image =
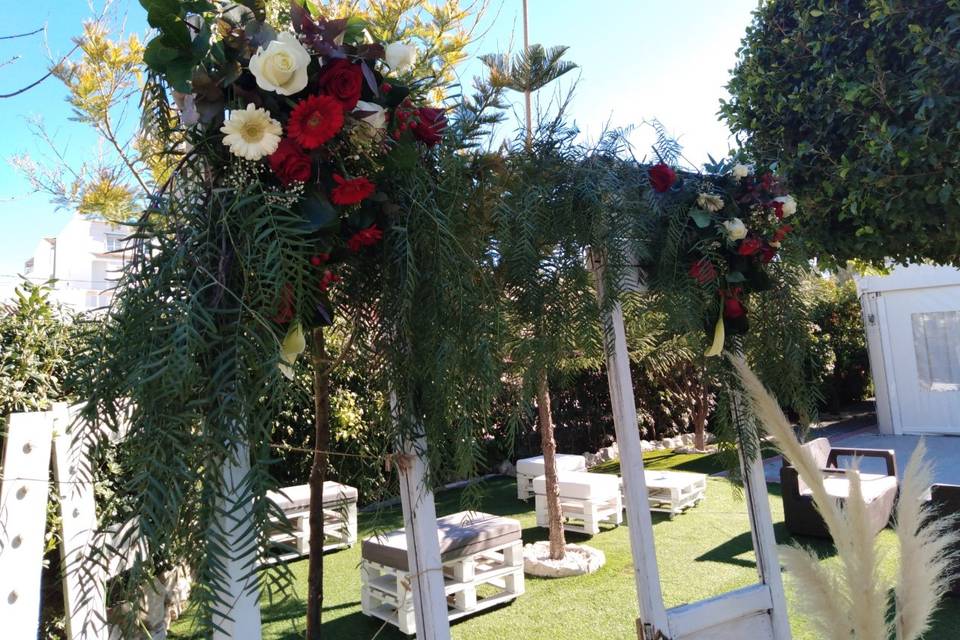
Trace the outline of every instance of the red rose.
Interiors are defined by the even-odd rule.
[[[316,149],[338,133],[342,127],[344,122],[343,110],[337,100],[328,96],[311,96],[299,102],[291,112],[287,127],[289,136],[306,149]]]
[[[373,245],[382,240],[383,232],[374,225],[354,234],[347,242],[348,247],[352,252],[357,252],[364,247]]]
[[[717,276],[716,268],[708,258],[703,258],[692,264],[689,270],[689,274],[698,284],[703,285],[713,281]]]
[[[375,186],[371,181],[364,177],[359,177],[351,179],[346,179],[337,174],[333,174],[333,179],[338,185],[331,190],[331,200],[334,204],[343,206],[357,204],[371,195],[375,190]]]
[[[411,129],[415,137],[429,146],[434,146],[440,142],[447,125],[447,121],[443,110],[436,108],[422,107],[416,111],[416,120]],[[401,123],[401,130],[403,127],[403,123]]]
[[[751,256],[762,250],[763,244],[761,240],[755,237],[748,237],[741,241],[737,251],[740,256]]]
[[[723,314],[726,319],[736,319],[745,315],[746,311],[738,297],[742,291],[739,287],[724,291],[720,291],[723,298],[724,310]]]
[[[768,263],[772,261],[776,254],[778,249],[770,244],[765,244],[760,251],[760,260],[764,263]]]
[[[321,291],[325,292],[334,284],[341,281],[341,277],[335,274],[330,270],[325,270],[323,275],[318,285]]]
[[[652,188],[659,193],[663,193],[670,189],[677,180],[677,176],[674,170],[663,162],[648,168],[648,174]]]
[[[294,141],[288,138],[284,138],[280,142],[276,151],[268,158],[271,169],[283,185],[288,185],[294,182],[305,182],[309,180],[312,172],[311,161],[308,155],[306,155]]]
[[[774,184],[774,179],[772,173],[766,171],[761,177],[761,186],[764,190],[769,191],[771,190]]]
[[[773,209],[775,217],[779,220],[782,220],[784,216],[783,209],[784,203],[777,201],[773,201],[768,205]]]
[[[363,79],[360,63],[353,63],[346,59],[341,58],[326,66],[319,78],[319,85],[323,93],[334,98],[341,104],[344,111],[349,111],[355,108],[361,94]]]

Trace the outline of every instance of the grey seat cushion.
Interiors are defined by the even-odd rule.
[[[439,540],[442,561],[446,562],[470,555],[521,539],[521,526],[517,520],[479,512],[463,511],[437,519]],[[367,560],[408,572],[407,545],[405,529],[398,529],[393,531],[368,538],[362,542],[362,557]]]
[[[304,484],[284,488],[277,492],[272,491],[267,494],[268,498],[286,512],[308,509],[310,502],[310,488],[308,484]],[[323,488],[323,502],[324,506],[353,502],[357,501],[358,493],[356,488],[331,481],[325,481]]]

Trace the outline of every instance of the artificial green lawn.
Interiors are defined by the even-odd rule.
[[[556,580],[526,578],[526,593],[514,602],[453,624],[452,635],[457,640],[588,640],[633,639],[636,601],[627,526],[605,530],[593,538],[567,533],[568,542],[589,543],[605,552],[608,563],[594,575]],[[671,520],[664,515],[653,513],[655,539],[664,600],[669,607],[706,598],[753,583],[757,579],[747,516],[741,493],[726,479],[710,477],[706,500],[695,508]],[[334,640],[397,640],[406,636],[360,613],[359,545],[351,549],[328,554],[325,558],[324,638]],[[514,479],[498,478],[483,483],[480,510],[519,519],[525,543],[546,539],[546,530],[536,527],[531,505],[517,500]],[[264,639],[290,639],[304,637],[304,605],[296,599],[272,604],[264,601],[262,609]],[[683,455],[653,451],[645,457],[648,468],[673,468],[704,471],[717,463],[711,456]],[[960,603],[948,599],[927,639],[955,638],[960,627]],[[359,523],[361,538],[375,531],[403,525],[399,509],[361,515]],[[783,527],[782,505],[775,485],[770,485],[770,502],[778,540],[791,540]],[[462,491],[448,491],[437,495],[437,510],[440,515],[461,510]],[[297,579],[298,599],[305,596],[307,562],[303,560],[289,565]],[[809,628],[791,609],[791,618],[796,640],[815,640]],[[879,535],[889,563],[895,562],[896,547],[894,535],[888,529]],[[806,539],[802,542],[815,544],[825,562],[834,562],[831,545]],[[191,638],[188,615],[176,625],[174,638]],[[787,576],[788,601],[793,599],[793,588]]]

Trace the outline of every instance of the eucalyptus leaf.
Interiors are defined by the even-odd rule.
[[[709,227],[713,222],[713,218],[711,213],[698,208],[692,209],[691,210],[689,215],[694,221],[697,227],[701,228],[701,229]]]

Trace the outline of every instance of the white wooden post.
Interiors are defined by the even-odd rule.
[[[757,442],[757,456],[751,460],[746,457],[743,446],[739,450],[740,461],[756,559],[756,566],[761,584],[769,586],[772,603],[770,614],[774,635],[779,640],[790,640],[791,633],[778,554],[778,547],[773,527],[765,476],[759,442]],[[735,405],[739,411],[739,402],[735,402]]]
[[[426,482],[428,463],[425,458],[426,448],[425,438],[421,437],[403,442],[401,450],[405,458],[398,465],[400,492],[407,546],[408,563],[415,615],[416,634],[417,640],[450,640],[450,630],[439,541],[434,497]],[[391,408],[396,421],[399,408],[395,394],[391,394]]]
[[[15,413],[9,416],[5,447],[2,485],[0,489],[0,625],[4,638],[37,638],[39,625],[41,574],[43,560],[53,417],[51,412]]]
[[[621,473],[623,477],[625,501],[639,610],[638,636],[652,640],[667,632],[669,625],[666,609],[663,600],[654,543],[651,513],[646,485],[632,380],[621,305],[618,301],[602,319],[608,378],[616,436],[619,449]],[[596,257],[592,257],[599,298],[603,301],[602,268]]]
[[[223,495],[221,499],[219,520],[216,525],[228,551],[232,555],[225,563],[227,582],[217,596],[221,602],[217,604],[213,619],[214,627],[212,635],[213,640],[259,640],[261,636],[261,625],[257,569],[257,550],[254,531],[249,528],[249,516],[252,509],[247,492],[243,490],[242,484],[250,469],[248,447],[238,443],[226,461],[222,472],[223,484]]]
[[[92,470],[86,468],[83,442],[73,430],[76,408],[68,409],[64,403],[54,407],[54,431],[53,438],[55,487],[60,501],[62,528],[61,565],[64,583],[64,596],[67,639],[104,640],[107,636],[105,598],[106,567],[99,568],[96,561],[88,561],[97,526],[97,519],[92,480]],[[106,560],[105,556],[99,559],[100,564]]]

